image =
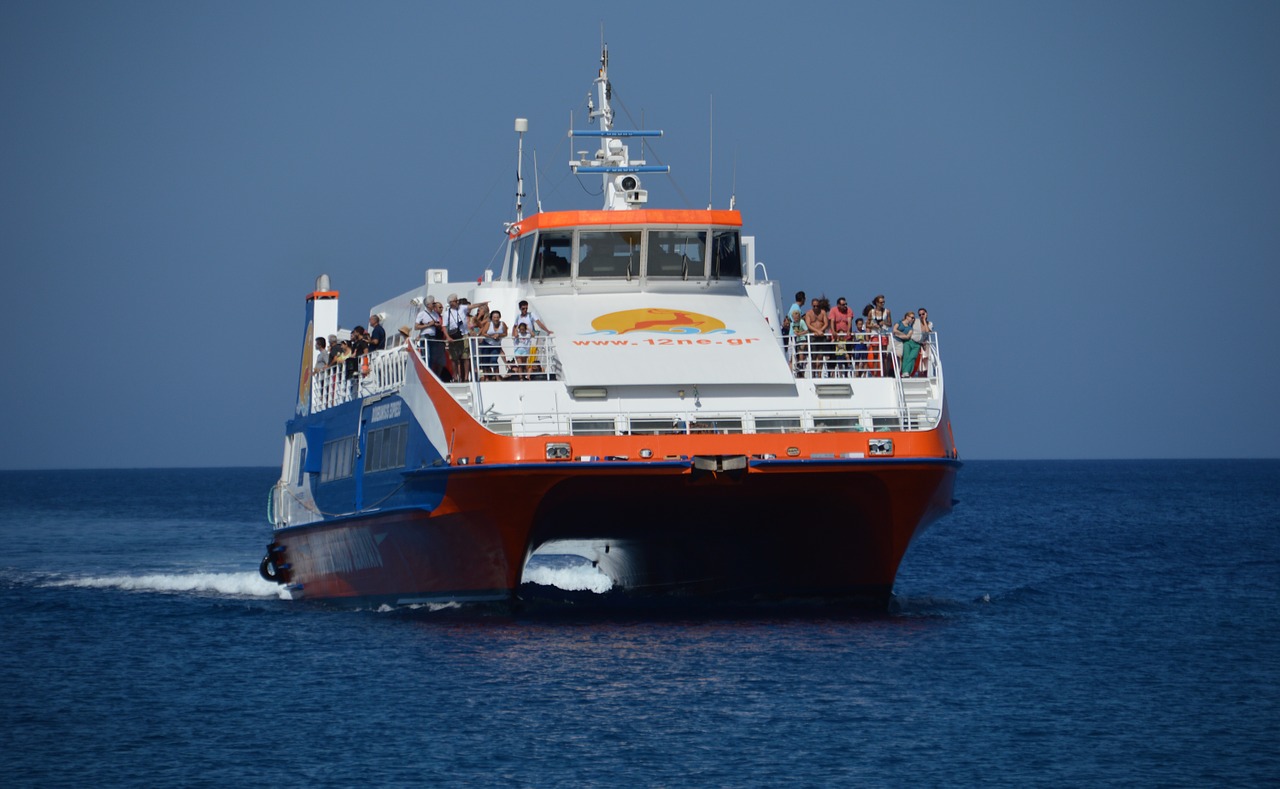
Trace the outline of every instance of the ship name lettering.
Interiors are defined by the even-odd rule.
[[[371,414],[371,421],[376,422],[399,417],[401,413],[401,401],[396,401],[383,404],[373,407]]]

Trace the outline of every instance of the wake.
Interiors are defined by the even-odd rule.
[[[239,572],[235,573],[191,573],[105,576],[61,579],[45,581],[42,585],[50,587],[69,587],[167,593],[208,593],[236,597],[291,599],[285,587],[263,580],[257,572]]]

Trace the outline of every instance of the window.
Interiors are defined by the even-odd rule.
[[[828,416],[814,416],[814,428],[816,432],[845,432],[861,430],[861,424],[858,416],[851,415],[847,416]]]
[[[711,247],[711,277],[717,279],[742,279],[742,266],[739,233],[735,231],[720,230],[713,232]]]
[[[579,239],[578,278],[637,278],[640,271],[641,231],[618,231],[614,232],[581,232]]]
[[[792,417],[756,417],[755,422],[755,429],[757,433],[768,433],[799,432],[801,429],[801,419]]]
[[[364,472],[375,472],[404,467],[405,461],[408,427],[406,423],[402,423],[369,431],[367,435]]]
[[[588,419],[574,419],[571,423],[571,435],[613,435],[615,432],[615,423],[613,419],[596,420]]]
[[[323,445],[323,451],[321,473],[321,482],[325,482],[352,477],[353,473],[353,464],[355,453],[355,436],[350,436],[328,442]]]
[[[530,234],[518,240],[513,247],[513,267],[516,273],[514,278],[518,282],[525,282],[529,280],[533,262],[536,239],[535,234]]]
[[[685,433],[684,423],[672,418],[651,418],[649,419],[631,419],[629,424],[631,435],[653,435]]]
[[[531,278],[539,282],[550,279],[568,279],[570,275],[570,261],[572,254],[572,231],[553,231],[539,234],[537,238],[536,251]]]
[[[649,231],[647,273],[648,277],[668,277],[686,279],[702,279],[705,273],[704,256],[707,233],[683,230]]]

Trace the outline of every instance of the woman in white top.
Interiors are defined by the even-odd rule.
[[[869,310],[864,310],[864,316],[874,321],[881,326],[887,326],[892,325],[891,314],[889,310],[885,307],[885,296],[881,294],[874,297],[874,298],[869,306]]]
[[[934,324],[929,320],[927,311],[924,307],[917,310],[918,316],[914,328],[913,337],[921,346],[913,374],[927,376],[929,369],[929,336],[934,330]]]
[[[493,380],[497,378],[499,373],[498,360],[502,356],[501,345],[502,340],[508,335],[508,327],[501,319],[501,311],[493,310],[489,314],[487,323],[481,326],[482,344],[481,369],[482,374],[486,379]]]

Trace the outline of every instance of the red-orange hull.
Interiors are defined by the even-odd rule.
[[[957,461],[945,460],[753,461],[746,471],[701,473],[686,463],[594,463],[515,465],[418,472],[449,475],[445,500],[433,511],[407,509],[277,530],[276,555],[297,595],[310,599],[338,599],[361,604],[399,604],[453,600],[516,600],[526,560],[542,544],[557,540],[589,541],[602,547],[599,564],[625,595],[693,595],[703,598],[747,599],[844,598],[883,601],[890,594],[897,568],[915,534],[950,510]]]

